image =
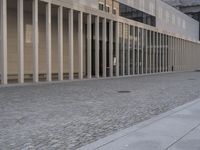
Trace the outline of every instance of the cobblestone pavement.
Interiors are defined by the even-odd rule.
[[[200,72],[189,72],[187,73],[164,74],[160,75],[143,76],[115,79],[86,81],[59,83],[50,84],[30,85],[14,87],[4,87],[0,88],[0,149],[5,150],[15,149],[16,150],[27,150],[31,149],[48,150],[66,149],[72,150],[92,142],[118,131],[131,126],[161,113],[169,110],[193,100],[200,96]],[[118,91],[125,91],[132,91],[129,93],[118,93]]]

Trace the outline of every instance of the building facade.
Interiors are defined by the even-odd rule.
[[[1,84],[15,83],[34,82],[34,83],[48,81],[46,82],[69,80],[113,77],[126,76],[131,76],[143,74],[163,73],[174,71],[189,71],[194,70],[200,67],[199,32],[199,23],[170,6],[159,0],[132,0],[134,1],[126,0],[63,0],[0,0],[0,55]]]
[[[162,0],[164,1],[170,5],[176,8],[182,12],[188,15],[193,18],[199,22],[200,22],[200,1],[198,0],[189,0],[191,1],[185,0]],[[200,36],[200,31],[199,34]],[[199,27],[200,29],[200,26]]]

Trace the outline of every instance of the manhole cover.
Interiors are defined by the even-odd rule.
[[[187,79],[193,81],[197,79],[191,79],[193,78],[189,79]]]
[[[118,93],[130,93],[132,91],[118,91]]]

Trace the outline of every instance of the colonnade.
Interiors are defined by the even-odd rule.
[[[39,76],[40,72],[39,67],[39,33],[39,2],[45,3],[46,12],[45,13],[46,22],[45,27],[45,51],[46,57],[45,68],[45,79],[48,83],[52,81],[52,73],[56,72],[58,81],[64,80],[64,73],[68,76],[67,80],[113,77],[126,76],[131,76],[141,74],[148,74],[175,71],[187,71],[194,70],[200,67],[200,57],[199,42],[186,39],[186,38],[177,36],[170,33],[164,32],[152,27],[150,27],[131,21],[131,23],[115,16],[109,17],[107,18],[103,12],[94,14],[63,5],[53,4],[50,2],[41,0],[31,0],[32,4],[32,61],[33,65],[32,72],[32,81],[36,83],[39,82]],[[24,67],[26,64],[24,59],[25,43],[24,30],[25,32],[24,21],[24,13],[27,13],[24,9],[24,0],[17,0],[17,63],[16,81],[19,83],[25,83],[25,71]],[[8,84],[9,79],[8,66],[8,46],[9,44],[7,34],[8,30],[9,30],[7,22],[7,0],[0,0],[1,28],[0,54],[1,84]],[[52,35],[52,5],[56,6],[57,13],[57,71],[52,71]],[[63,31],[66,27],[63,22],[65,14],[63,9],[66,9],[67,15],[67,49],[64,48],[64,36],[65,32]],[[64,50],[67,50],[67,71],[64,71]],[[75,40],[78,40],[77,50],[75,54]],[[75,72],[79,75],[75,79]],[[78,24],[77,28],[75,24],[76,19]],[[77,39],[74,35],[78,34]],[[78,59],[74,59],[76,55]],[[78,66],[75,70],[74,66]],[[76,33],[75,27],[78,33]]]

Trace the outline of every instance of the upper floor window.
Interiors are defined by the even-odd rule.
[[[106,5],[106,12],[108,12],[109,14],[110,10],[110,6],[108,5]]]
[[[103,3],[99,3],[99,10],[102,10],[103,12],[104,8],[104,4]]]
[[[113,14],[114,14],[118,13],[116,12],[116,8],[113,8]]]
[[[118,1],[119,5],[119,15],[126,18],[140,22],[146,24],[153,26],[156,26],[156,17],[146,13],[135,8],[133,8],[129,6],[119,2]]]

